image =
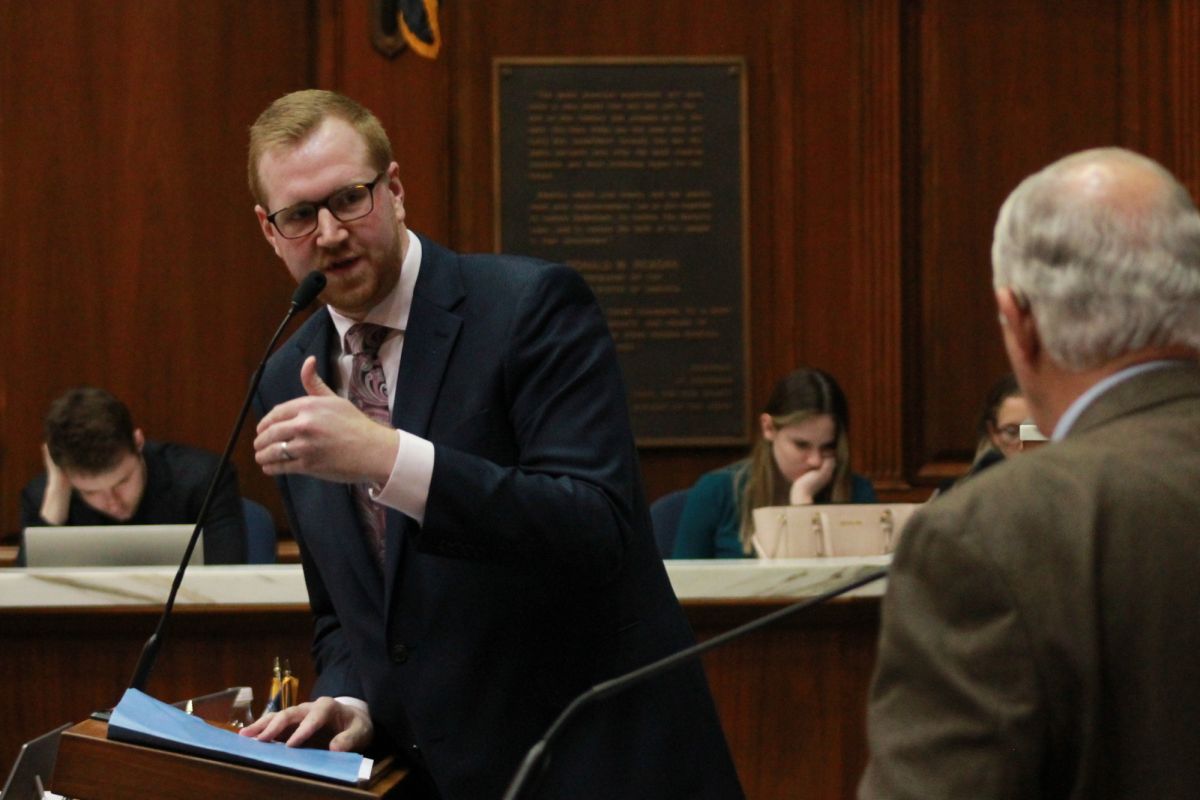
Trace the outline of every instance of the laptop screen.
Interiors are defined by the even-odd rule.
[[[190,524],[162,524],[158,525],[53,526],[26,528],[23,532],[25,562],[27,567],[58,567],[179,565],[194,527]],[[202,534],[189,562],[189,566],[204,565]]]

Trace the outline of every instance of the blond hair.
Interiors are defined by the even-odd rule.
[[[369,161],[378,173],[385,171],[393,160],[390,141],[378,118],[370,111],[352,99],[332,91],[311,89],[293,92],[276,99],[259,116],[250,128],[248,159],[248,181],[250,191],[256,202],[265,207],[267,203],[258,168],[263,155],[276,148],[294,146],[308,137],[329,117],[340,119],[351,125],[362,137],[367,147]]]
[[[813,500],[817,503],[842,503],[851,501],[852,485],[848,436],[849,416],[847,403],[841,388],[830,374],[815,368],[799,368],[777,382],[765,409],[777,430],[820,415],[829,415],[835,423],[836,466],[831,481]],[[752,539],[754,531],[753,510],[760,507],[774,505],[779,488],[779,469],[774,458],[771,442],[761,437],[756,440],[748,457],[735,471],[734,479],[740,513],[740,536],[745,554],[752,554]]]

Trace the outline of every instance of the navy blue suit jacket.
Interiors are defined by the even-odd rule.
[[[363,543],[349,487],[298,475],[278,481],[301,553],[316,625],[314,651],[319,677],[313,695],[351,695],[367,700],[379,734],[423,764],[446,799],[499,797],[525,753],[572,698],[590,686],[682,648],[693,640],[654,545],[616,355],[602,312],[582,278],[566,267],[520,258],[486,255],[460,256],[422,238],[423,254],[398,374],[387,378],[394,396],[393,425],[434,442],[435,463],[423,526],[389,509],[386,562],[382,577]],[[566,731],[541,785],[546,797],[741,797],[741,792],[700,666],[693,664],[595,707]],[[326,310],[319,311],[270,359],[257,399],[260,413],[301,393],[300,364],[314,354],[322,377],[329,380],[337,334]]]

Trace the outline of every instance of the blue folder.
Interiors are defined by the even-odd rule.
[[[108,725],[108,737],[113,740],[165,749],[215,760],[353,785],[368,780],[374,762],[360,754],[316,749],[289,747],[280,742],[261,742],[214,726],[177,708],[157,700],[136,689],[127,689],[113,712]]]

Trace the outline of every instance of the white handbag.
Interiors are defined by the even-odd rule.
[[[770,506],[754,509],[752,513],[755,527],[752,543],[759,557],[765,559],[887,555],[893,551],[905,526],[912,514],[922,504],[914,503],[893,503],[889,504],[836,504],[793,506]]]

